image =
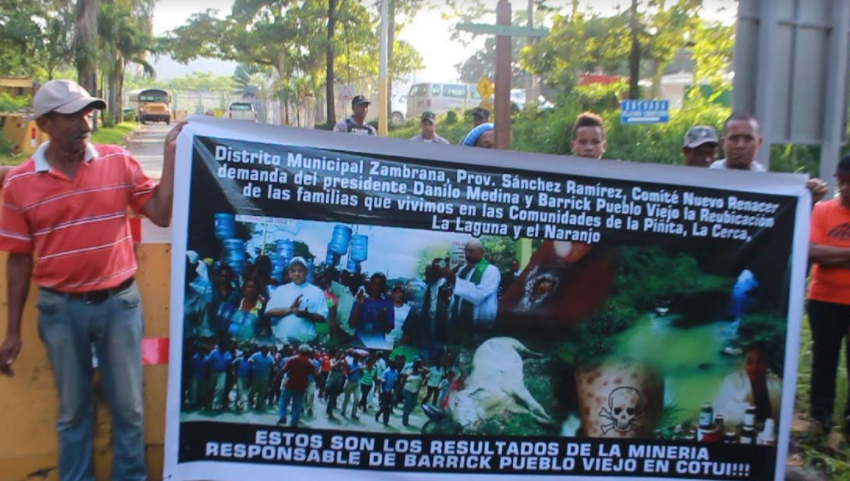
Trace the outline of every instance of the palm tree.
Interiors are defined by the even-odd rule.
[[[94,95],[97,91],[96,57],[97,53],[97,37],[98,29],[97,25],[99,5],[99,0],[77,0],[74,42],[74,54],[78,75],[78,83]]]
[[[131,11],[114,4],[106,4],[101,6],[98,22],[98,29],[107,79],[107,107],[113,123],[120,123],[123,117],[123,87],[126,64],[132,62],[142,66],[146,76],[153,78],[156,74],[151,64],[146,61],[146,54],[151,48],[153,41],[151,36],[142,31],[137,20]]]

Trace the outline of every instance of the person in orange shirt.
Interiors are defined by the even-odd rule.
[[[813,418],[827,428],[832,426],[836,371],[842,343],[850,333],[850,156],[846,156],[840,160],[836,173],[839,195],[836,199],[816,203],[811,216],[809,257],[813,265],[808,294],[808,315],[814,343],[811,382],[811,413]],[[850,402],[845,409],[845,433],[850,427]]]

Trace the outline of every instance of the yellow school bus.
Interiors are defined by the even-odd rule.
[[[171,98],[167,91],[159,89],[149,89],[138,92],[138,116],[139,120],[142,124],[153,121],[165,122],[166,124],[170,124],[172,116],[170,108]]]

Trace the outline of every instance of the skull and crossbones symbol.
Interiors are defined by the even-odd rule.
[[[602,433],[606,434],[612,430],[621,433],[625,433],[633,430],[637,431],[641,428],[637,423],[644,414],[642,411],[642,399],[639,391],[631,387],[618,387],[611,392],[608,399],[608,408],[602,407],[599,414],[603,418],[607,419],[612,422],[601,425]]]

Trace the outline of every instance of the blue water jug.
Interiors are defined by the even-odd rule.
[[[222,240],[229,239],[235,237],[235,215],[227,213],[216,213],[214,217],[215,221],[215,238]]]
[[[362,235],[356,235],[351,238],[351,247],[352,245],[351,253],[349,257],[356,262],[359,263],[366,261],[368,257],[368,236]]]
[[[356,271],[358,263],[353,260],[349,258],[348,263],[347,261],[346,269],[352,273]]]
[[[336,225],[334,228],[331,241],[329,244],[329,250],[333,251],[336,254],[341,256],[346,254],[352,235],[352,230],[350,227],[343,225]]]
[[[245,247],[245,241],[241,239],[230,238],[223,240],[223,244],[225,255],[227,255],[233,252],[240,252],[244,253]]]
[[[246,257],[245,247],[246,241],[239,239],[227,239],[223,241],[224,251],[224,259],[226,264],[234,270],[237,274],[241,274],[243,270]]]

